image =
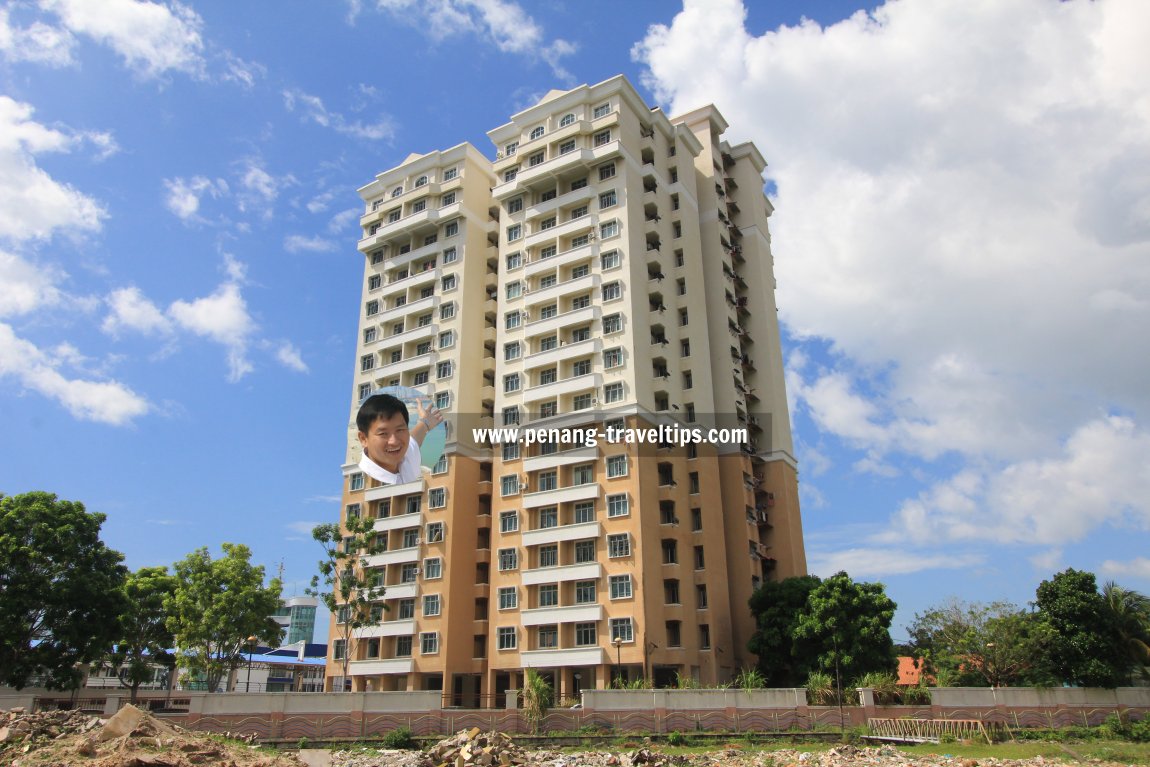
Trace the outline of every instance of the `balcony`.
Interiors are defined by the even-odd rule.
[[[606,651],[598,647],[520,651],[520,664],[526,668],[557,668],[577,666],[598,666],[608,663]]]
[[[411,657],[381,660],[350,661],[349,666],[349,674],[353,676],[362,676],[392,674],[411,674],[413,669],[413,659]]]
[[[570,359],[590,354],[599,354],[603,342],[598,338],[591,338],[581,342],[561,344],[553,349],[528,355],[523,358],[525,368],[529,370],[541,367],[553,366]]]
[[[602,385],[602,374],[588,373],[558,380],[554,382],[528,387],[524,392],[524,402],[531,402],[545,400],[564,395],[582,391]]]
[[[521,581],[523,585],[535,585],[582,580],[592,580],[602,577],[602,566],[597,562],[591,562],[557,567],[529,569],[522,571]]]
[[[566,623],[598,621],[603,619],[603,608],[601,604],[591,604],[527,609],[521,610],[521,622],[523,626],[531,626]]]
[[[599,485],[592,483],[579,485],[524,494],[522,498],[522,508],[538,508],[538,507],[585,500],[594,500],[599,498],[601,491]]]
[[[398,362],[388,362],[377,368],[379,376],[388,375],[397,375],[430,366],[434,364],[438,361],[438,355],[435,351],[403,359]]]
[[[592,243],[567,250],[546,258],[535,257],[527,263],[524,273],[528,277],[542,273],[550,272],[556,268],[581,261],[590,258],[593,252]]]
[[[563,451],[551,454],[535,456],[523,459],[522,471],[527,472],[567,465],[582,463],[595,460],[598,456],[598,450],[594,447],[584,447],[578,449]]]
[[[422,477],[420,479],[407,483],[391,485],[381,485],[377,487],[369,488],[365,490],[365,501],[369,502],[384,499],[413,494],[423,494],[425,487]]]
[[[421,313],[433,309],[438,305],[440,300],[438,296],[432,295],[409,303],[386,310],[374,316],[373,320],[381,324],[385,324],[407,316]]]
[[[358,639],[373,638],[388,636],[414,635],[415,625],[414,619],[406,619],[404,620],[386,620],[374,625],[353,629],[353,637]]]
[[[553,334],[564,328],[595,322],[600,318],[600,308],[596,306],[589,306],[584,308],[565,312],[546,319],[541,319],[530,322],[523,326],[525,332],[528,337]]]
[[[386,517],[376,519],[373,526],[373,530],[379,532],[417,527],[423,523],[423,513],[413,513],[411,514],[398,514]]]
[[[416,546],[388,551],[365,557],[364,562],[366,567],[381,567],[392,564],[413,563],[420,561],[420,546]],[[385,591],[385,599],[393,596],[390,591]]]
[[[593,148],[583,148],[552,158],[532,167],[526,167],[521,164],[517,176],[512,180],[499,183],[493,190],[494,197],[498,200],[504,200],[528,189],[539,187],[557,176],[583,166],[592,166],[620,153],[621,142],[617,139]],[[531,147],[521,146],[517,154],[523,164],[531,151]]]
[[[525,248],[529,248],[577,234],[594,232],[599,222],[598,215],[589,214],[568,220],[550,228],[536,231],[526,237],[524,244]]]
[[[526,208],[525,219],[530,220],[547,214],[562,208],[593,199],[598,194],[594,186],[588,186],[581,189],[574,190],[562,195]]]
[[[589,274],[583,277],[564,281],[547,288],[539,289],[523,294],[528,307],[557,301],[562,296],[595,288],[599,285],[600,279],[598,274]]]
[[[418,595],[418,585],[414,582],[409,583],[402,583],[385,586],[383,596],[385,600],[412,598]]]
[[[438,325],[433,322],[427,325],[412,327],[402,332],[384,337],[381,341],[384,345],[402,344],[434,338],[438,332]]]
[[[531,530],[522,532],[521,536],[523,545],[528,546],[557,543],[592,538],[599,538],[602,534],[602,528],[599,522],[586,522]]]

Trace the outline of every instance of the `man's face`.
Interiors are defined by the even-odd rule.
[[[359,432],[358,437],[360,442],[369,458],[384,469],[397,473],[409,446],[409,429],[401,413],[396,413],[389,419],[377,418],[370,428],[369,433]]]

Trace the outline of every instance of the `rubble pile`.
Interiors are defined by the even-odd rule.
[[[0,764],[13,767],[70,767],[83,764],[95,767],[301,767],[302,763],[293,755],[267,754],[248,745],[225,743],[200,733],[195,733],[163,721],[132,705],[127,705],[107,720],[77,711],[51,711],[31,713],[18,709],[0,713]]]

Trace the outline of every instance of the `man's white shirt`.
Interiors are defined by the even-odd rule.
[[[394,474],[373,461],[365,451],[359,463],[359,467],[364,473],[382,483],[387,484],[402,484],[415,481],[421,477],[421,465],[420,446],[413,437],[409,437],[409,446],[398,472]]]

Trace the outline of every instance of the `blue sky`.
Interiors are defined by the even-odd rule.
[[[1137,31],[1150,27],[1150,6],[1138,0],[822,2],[512,2],[508,0],[349,0],[271,7],[255,3],[17,0],[0,5],[0,493],[46,489],[107,514],[104,537],[134,567],[171,563],[196,547],[242,541],[272,570],[282,561],[289,594],[303,590],[320,551],[306,530],[337,515],[362,265],[356,250],[359,186],[409,155],[470,141],[490,155],[485,133],[549,90],[626,74],[649,101],[674,113],[713,101],[729,119],[732,140],[754,139],[765,156],[776,209],[772,229],[809,560],[813,572],[883,581],[899,605],[896,638],[915,613],[950,596],[1026,603],[1040,580],[1070,565],[1150,591],[1150,385],[1150,85],[1150,57]]]

